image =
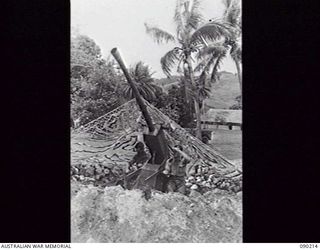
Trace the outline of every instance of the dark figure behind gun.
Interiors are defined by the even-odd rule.
[[[128,171],[126,172],[131,172],[140,168],[150,159],[150,155],[146,152],[144,143],[142,142],[138,142],[135,146],[135,151],[137,152],[130,162],[129,161]]]

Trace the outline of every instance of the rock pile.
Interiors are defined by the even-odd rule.
[[[186,186],[188,191],[195,190],[203,194],[209,191],[216,189],[225,190],[231,192],[236,193],[242,190],[242,174],[235,173],[233,174],[222,176],[218,174],[214,171],[215,167],[207,167],[197,166],[192,169],[190,176],[186,178]],[[107,186],[112,186],[117,185],[118,181],[122,180],[124,178],[126,166],[122,165],[105,165],[101,163],[90,164],[82,163],[71,166],[71,179],[87,185],[90,184],[103,188]]]
[[[77,181],[83,184],[87,185],[91,184],[95,186],[102,187],[111,186],[116,185],[117,181],[123,179],[124,175],[124,168],[118,165],[111,165],[107,166],[100,163],[92,164],[79,163],[75,165],[71,166],[71,180]]]
[[[228,175],[223,176],[218,174],[215,170],[215,165],[207,167],[209,166],[204,167],[200,166],[196,167],[191,175],[186,180],[186,186],[192,190],[195,190],[201,193],[205,193],[211,190],[217,189],[224,190],[237,193],[242,190],[242,174],[235,172]]]

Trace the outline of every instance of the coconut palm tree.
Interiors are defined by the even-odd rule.
[[[187,89],[191,89],[191,86],[195,87],[196,83],[194,77],[193,62],[194,60],[193,56],[203,45],[207,41],[213,41],[225,36],[229,36],[228,26],[218,20],[214,20],[208,25],[199,29],[203,21],[203,17],[200,11],[200,0],[177,0],[174,17],[174,21],[176,26],[176,30],[175,34],[170,33],[155,26],[145,25],[147,33],[152,36],[157,43],[165,43],[172,42],[175,46],[162,57],[160,61],[163,72],[170,78],[172,69],[172,68],[176,67],[178,73],[183,72],[186,80],[184,85],[185,99],[188,103],[189,97]],[[199,98],[194,98],[194,102],[197,124],[196,134],[197,138],[201,139],[201,126],[199,102]]]
[[[224,40],[217,43],[206,44],[202,49],[202,52],[199,53],[200,57],[197,59],[203,60],[199,65],[207,70],[203,71],[203,76],[209,74],[209,70],[211,69],[211,80],[216,82],[218,74],[217,70],[219,69],[221,63],[229,53],[236,65],[237,71],[240,86],[240,90],[242,93],[242,83],[241,62],[242,58],[241,56],[242,52],[241,47],[241,15],[240,4],[239,0],[224,0],[225,10],[223,16],[223,21],[228,24],[229,28],[230,35],[228,37],[224,37]],[[212,19],[207,24],[202,27],[203,29],[211,25]],[[203,65],[207,65],[206,67]]]
[[[154,74],[151,70],[149,66],[140,61],[130,68],[129,71],[136,84],[138,90],[144,99],[151,101],[155,99],[155,93],[157,89],[157,85],[154,85],[154,80],[152,76]],[[131,88],[128,84],[124,84],[126,85],[121,85],[121,91],[124,97],[128,99],[130,99],[134,98],[133,92]]]
[[[226,44],[229,45],[230,49],[230,53],[231,57],[235,63],[236,65],[239,81],[241,93],[242,91],[242,79],[241,64],[242,58],[241,53],[242,55],[241,44],[241,35],[242,23],[240,5],[241,4],[240,0],[224,0],[223,2],[226,8],[225,9],[223,17],[224,21],[230,24],[231,27],[230,32],[231,36],[226,40]]]
[[[204,85],[208,83],[212,83],[217,81],[219,78],[219,73],[218,71],[224,58],[226,57],[228,52],[228,48],[225,42],[219,41],[220,42],[216,42],[204,45],[197,55],[197,61],[199,62],[195,69],[195,71],[199,73],[199,79],[201,84]],[[211,75],[210,77],[208,76]]]

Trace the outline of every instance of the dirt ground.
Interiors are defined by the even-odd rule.
[[[99,242],[103,243],[112,242],[136,242],[145,243],[150,242],[154,243],[158,242],[179,243],[189,242],[198,243],[235,242],[242,242],[242,192],[233,194],[217,189],[208,192],[202,195],[194,191],[188,196],[175,193],[168,194],[153,192],[151,199],[147,201],[140,190],[124,190],[119,186],[100,188],[89,185],[83,185],[73,180],[71,186],[71,232],[72,242]],[[230,130],[221,128],[214,131],[212,143],[214,148],[228,159],[239,163],[241,169],[242,147],[242,130]]]
[[[132,242],[147,243],[180,243],[189,242],[199,243],[232,242],[242,242],[242,192],[235,194],[229,194],[222,191],[212,191],[202,195],[196,192],[190,194],[190,196],[185,196],[178,193],[174,193],[166,194],[153,192],[151,200],[146,200],[143,196],[141,190],[123,190],[120,186],[110,187],[103,189],[91,186],[84,186],[77,183],[72,183],[71,216],[71,230],[72,242],[79,242],[104,243],[119,242],[128,243]]]

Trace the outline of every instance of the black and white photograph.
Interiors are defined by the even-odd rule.
[[[241,0],[71,0],[70,78],[71,181],[71,243],[243,243],[242,197],[242,23]]]

